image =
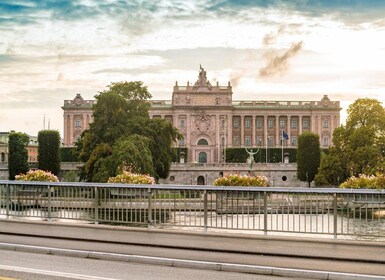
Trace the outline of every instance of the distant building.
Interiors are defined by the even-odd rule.
[[[163,118],[169,120],[185,136],[175,146],[187,148],[188,152],[187,158],[189,162],[206,163],[225,163],[224,148],[263,147],[275,147],[296,148],[299,135],[307,130],[319,134],[321,147],[326,148],[330,146],[333,131],[340,126],[340,106],[339,101],[331,101],[326,94],[318,101],[233,101],[233,94],[230,82],[225,86],[212,85],[207,78],[205,71],[201,66],[197,81],[193,84],[188,83],[184,86],[179,86],[177,81],[174,87],[171,100],[151,100],[150,118]],[[84,100],[79,93],[73,100],[65,100],[62,108],[64,112],[64,146],[71,146],[92,121],[92,106],[95,100]]]
[[[29,142],[27,146],[28,156],[28,160],[30,164],[36,164],[38,161],[38,144],[37,137],[35,136],[29,136]],[[8,148],[9,136],[9,132],[0,132],[0,163],[8,163],[9,153]]]

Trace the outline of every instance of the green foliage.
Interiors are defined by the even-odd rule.
[[[244,148],[226,148],[226,162],[231,163],[246,163],[249,156]],[[267,151],[268,163],[277,163],[282,161],[282,148],[268,148]],[[259,152],[254,155],[254,162],[259,163],[266,163],[266,148],[259,148]],[[297,149],[293,148],[284,148],[283,151],[284,154],[287,153],[289,154],[289,162],[296,162]],[[257,150],[253,147],[254,152]]]
[[[123,173],[118,175],[114,177],[110,177],[108,180],[108,183],[116,183],[135,184],[155,184],[155,179],[152,177],[148,175],[143,174],[139,174],[126,171],[123,171]]]
[[[184,153],[184,156],[185,162],[188,162],[188,149],[186,148],[173,148],[172,158],[172,162],[180,162],[181,154]]]
[[[72,170],[64,172],[62,181],[65,182],[78,182],[79,180],[79,172],[74,170]]]
[[[373,175],[380,171],[382,173],[385,169],[385,109],[382,107],[380,102],[374,99],[364,98],[366,99],[358,99],[348,107],[348,116],[346,126],[342,126],[336,129],[333,134],[333,141],[334,147],[321,163],[320,169],[316,179],[316,185],[337,185],[352,176],[358,177],[360,174]]]
[[[78,162],[79,160],[76,153],[76,148],[74,147],[60,147],[60,157],[62,162]]]
[[[79,160],[86,163],[82,170],[81,179],[96,182],[106,182],[109,177],[116,176],[122,166],[128,165],[136,171],[150,174],[156,178],[167,178],[169,172],[174,151],[171,147],[173,142],[181,136],[169,121],[162,119],[150,119],[148,113],[150,104],[148,100],[151,96],[142,82],[122,82],[111,84],[107,90],[102,92],[96,97],[97,101],[93,108],[94,121],[88,130],[84,131],[80,139],[76,144]]]
[[[385,187],[385,178],[384,174],[378,174],[374,176],[374,175],[369,176],[361,174],[357,177],[353,176],[349,178],[343,183],[339,186],[340,188],[359,189],[384,189]]]
[[[29,142],[29,138],[27,134],[23,133],[15,132],[11,132],[9,135],[9,140],[8,144],[9,154],[8,166],[9,170],[9,179],[14,180],[16,175],[20,174],[25,173],[29,170],[27,146]]]
[[[258,175],[254,176],[244,175],[234,174],[230,174],[228,175],[224,175],[226,176],[216,178],[213,183],[214,186],[251,186],[264,187],[268,187],[269,183],[266,177]]]
[[[43,130],[38,132],[38,168],[42,170],[49,171],[56,175],[58,175],[60,171],[61,162],[60,155],[60,135],[58,131],[50,130]]]
[[[320,165],[321,150],[320,149],[319,136],[311,132],[305,132],[299,136],[298,142],[297,159],[297,178],[301,181],[309,183],[313,181]]]
[[[15,179],[21,181],[36,181],[55,182],[59,182],[58,178],[55,175],[48,171],[38,170],[29,170],[26,174],[22,174],[18,175],[15,176]]]

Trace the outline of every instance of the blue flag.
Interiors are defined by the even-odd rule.
[[[287,140],[289,140],[289,138],[288,134],[284,131],[282,131],[282,137]]]

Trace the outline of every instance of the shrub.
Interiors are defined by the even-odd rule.
[[[220,177],[214,180],[214,186],[253,186],[264,187],[268,187],[269,185],[268,179],[264,176],[256,175],[257,176],[242,175],[234,174],[231,174]]]
[[[52,172],[40,170],[39,169],[37,170],[30,170],[25,174],[16,175],[15,178],[16,180],[25,181],[40,181],[55,182],[59,182],[58,177],[51,173]]]
[[[155,179],[152,177],[148,175],[144,174],[140,174],[134,173],[127,171],[123,171],[123,173],[118,175],[114,177],[110,177],[108,180],[108,183],[116,183],[135,184],[155,184]]]
[[[361,189],[384,189],[385,187],[385,178],[384,174],[380,174],[368,176],[363,174],[362,174],[358,177],[352,176],[338,187],[342,188]]]

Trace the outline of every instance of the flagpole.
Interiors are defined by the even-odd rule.
[[[268,150],[267,152],[268,148],[268,138],[267,131],[267,127],[265,127],[266,134],[265,132],[266,140],[265,144],[266,148],[265,150],[266,154],[266,165],[268,161]]]
[[[283,141],[284,137],[283,136],[283,129],[281,132],[281,140],[282,154],[282,161],[281,161],[283,164]]]

